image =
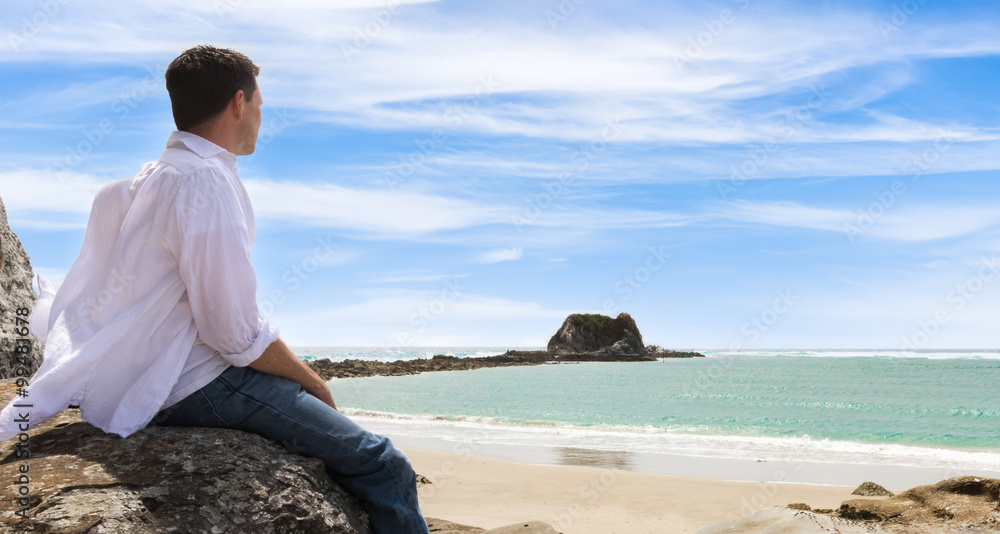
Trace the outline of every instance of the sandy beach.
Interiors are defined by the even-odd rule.
[[[484,528],[494,528],[525,520],[546,521],[565,534],[627,534],[694,533],[709,525],[736,518],[762,507],[804,502],[815,508],[835,508],[849,497],[854,487],[733,481],[653,474],[600,467],[540,465],[514,462],[496,457],[455,452],[403,447],[418,472],[434,482],[421,488],[421,505],[425,515]]]

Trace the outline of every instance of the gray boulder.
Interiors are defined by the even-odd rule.
[[[16,456],[14,439],[1,445],[8,452],[0,462],[0,479],[17,481],[22,466],[28,466],[30,498],[21,515],[22,506],[12,498],[20,486],[7,483],[11,495],[4,497],[0,506],[0,530],[7,532],[57,532],[64,534],[107,532],[151,533],[311,533],[370,534],[367,517],[359,502],[330,479],[321,460],[302,457],[263,437],[234,430],[197,428],[149,427],[125,439],[105,433],[83,421],[77,409],[70,409],[29,431],[30,462]],[[0,387],[0,401],[5,405],[15,392],[6,379]]]
[[[33,347],[23,364],[17,361],[15,352],[16,340],[25,338],[14,331],[18,327],[16,310],[20,307],[32,308],[37,297],[32,287],[32,270],[29,258],[16,234],[12,232],[8,224],[6,209],[0,198],[0,378],[11,378],[15,376],[15,368],[20,367],[26,368],[27,377],[33,374],[41,364],[43,347],[32,335],[28,335]]]

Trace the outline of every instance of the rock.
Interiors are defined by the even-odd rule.
[[[31,376],[38,368],[42,360],[43,345],[29,334],[27,338],[31,340],[32,350],[25,360],[28,365],[23,365],[15,359],[15,341],[24,338],[13,331],[18,327],[16,310],[20,307],[32,309],[37,296],[32,287],[32,270],[29,258],[23,248],[19,239],[9,228],[5,206],[0,198],[0,378],[15,378],[15,369],[23,366],[26,370],[26,376]]]
[[[434,534],[481,534],[485,532],[485,529],[455,523],[440,519],[427,517],[426,520],[428,525],[429,531]]]
[[[15,481],[22,465],[28,466],[30,501],[27,520],[16,515],[15,484],[5,484],[0,507],[0,524],[5,532],[57,532],[64,534],[99,532],[270,533],[321,533],[370,534],[367,517],[359,502],[330,479],[321,460],[302,457],[263,437],[234,430],[173,427],[148,427],[125,439],[105,433],[83,421],[77,409],[69,409],[32,429],[29,438],[30,460],[26,462],[9,452],[0,462],[0,478]],[[0,402],[6,404],[13,394],[9,379],[0,391]],[[15,449],[10,441],[2,446],[5,450]]]
[[[68,409],[29,431],[30,460],[17,457],[13,440],[0,444],[7,453],[0,461],[0,479],[13,482],[0,485],[0,531],[14,533],[87,534],[106,533],[263,534],[371,534],[367,516],[358,500],[329,478],[322,460],[300,456],[271,440],[238,430],[150,426],[124,439],[103,432],[82,420],[78,409]],[[484,529],[427,517],[434,534],[483,534]],[[18,516],[17,481],[23,465],[27,467],[29,501],[25,518]],[[556,532],[543,523],[527,522],[518,530],[499,530],[503,534],[550,534]],[[13,379],[0,380],[0,403],[6,405],[16,392]],[[418,474],[418,485],[431,483]]]
[[[561,534],[550,525],[540,521],[532,521],[530,522],[518,523],[485,531],[483,534]]]
[[[487,530],[481,528],[462,525],[439,519],[431,518],[427,518],[429,531],[434,534],[562,534],[553,529],[551,525],[538,521],[534,521],[519,523],[493,529]]]
[[[767,534],[783,532],[813,534],[838,532],[844,534],[871,532],[902,534],[918,534],[999,533],[1000,529],[1000,480],[977,477],[960,477],[946,480],[934,485],[917,487],[884,499],[857,499],[845,501],[836,512],[822,510],[806,511],[803,504],[763,509],[738,519],[705,528],[698,534]],[[819,512],[833,512],[825,516]]]
[[[628,313],[621,313],[615,319],[599,314],[573,314],[567,317],[560,329],[551,338],[547,346],[548,352],[559,352],[582,353],[603,351],[612,354],[624,354],[645,355],[646,351],[641,335],[634,321]]]
[[[852,495],[876,497],[877,496],[893,496],[893,493],[880,485],[873,482],[864,482],[855,489]]]
[[[855,534],[870,533],[868,529],[861,525],[855,525],[846,520],[780,506],[762,509],[738,519],[731,520],[702,529],[697,534],[779,534],[784,533],[807,534]]]
[[[646,347],[646,354],[656,359],[663,358],[684,358],[705,357],[704,354],[696,352],[685,352],[666,349],[657,345],[650,345]]]
[[[787,508],[794,510],[810,511],[811,513],[812,509],[808,504],[802,503],[795,503],[787,505]]]
[[[968,528],[991,524],[1000,530],[1000,480],[977,477],[959,477],[946,480],[933,485],[917,487],[885,499],[857,499],[844,502],[836,513],[845,519],[913,524],[926,524],[945,523],[950,526]]]

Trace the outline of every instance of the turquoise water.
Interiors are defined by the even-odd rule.
[[[708,353],[709,358],[641,363],[592,363],[500,368],[403,376],[336,380],[330,385],[338,405],[362,412],[390,413],[393,417],[475,422],[509,427],[604,430],[693,436],[790,439],[876,445],[902,445],[1000,453],[1000,354],[993,352],[953,352],[893,354],[873,351],[779,351],[737,354]],[[298,349],[298,354],[316,357],[379,357],[377,349]],[[437,348],[412,351],[408,357],[424,357],[439,353],[456,354],[455,349]],[[495,354],[503,350],[459,349],[460,355]],[[380,359],[406,358],[405,350]],[[577,439],[602,439],[592,433],[579,435]]]

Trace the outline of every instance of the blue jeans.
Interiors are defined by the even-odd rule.
[[[166,426],[193,426],[231,428],[254,433],[281,443],[304,456],[320,458],[324,461],[331,478],[361,500],[376,534],[428,534],[428,528],[418,505],[415,474],[406,456],[386,438],[369,432],[304,390],[295,382],[246,367],[230,367],[209,384],[159,413],[154,419],[155,424]]]

